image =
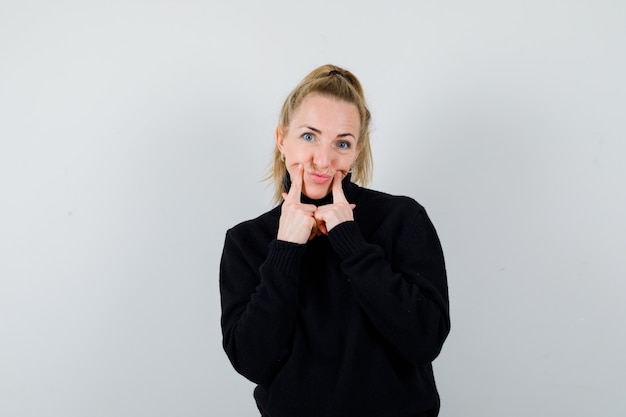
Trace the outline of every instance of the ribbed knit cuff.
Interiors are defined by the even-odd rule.
[[[338,225],[331,230],[328,235],[333,248],[341,258],[345,259],[364,250],[367,245],[356,222],[352,221],[348,221]]]
[[[306,249],[306,245],[304,245],[278,240],[273,240],[270,244],[270,248],[267,260],[267,263],[273,266],[276,270],[283,271],[288,274],[291,274],[299,272],[302,257]]]

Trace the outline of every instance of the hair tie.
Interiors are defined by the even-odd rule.
[[[329,77],[334,75],[338,75],[345,78],[344,74],[340,71],[336,70],[330,70],[328,74]]]

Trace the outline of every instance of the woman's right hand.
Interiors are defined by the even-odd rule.
[[[305,204],[301,203],[301,195],[304,169],[302,165],[299,165],[294,173],[289,193],[283,193],[284,200],[280,217],[277,238],[279,240],[300,244],[304,244],[317,234],[317,223],[314,217],[316,206],[312,204]]]

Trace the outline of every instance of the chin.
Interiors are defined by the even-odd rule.
[[[328,195],[330,191],[330,187],[326,187],[324,188],[317,186],[319,187],[307,187],[303,190],[303,194],[307,197],[314,200],[322,199]]]

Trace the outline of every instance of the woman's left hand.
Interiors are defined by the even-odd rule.
[[[354,220],[353,210],[356,206],[353,204],[348,203],[342,188],[343,173],[341,171],[337,171],[334,177],[332,187],[333,202],[334,203],[318,207],[314,214],[319,229],[322,233],[326,234],[336,226],[344,222]]]

